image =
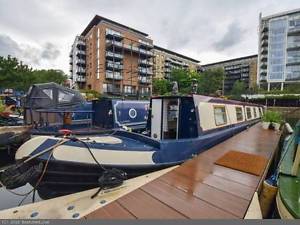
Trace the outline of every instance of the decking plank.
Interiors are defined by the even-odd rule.
[[[87,219],[100,219],[98,218],[105,219],[136,219],[136,217],[132,215],[129,211],[124,209],[119,203],[115,201],[100,209],[86,216]]]
[[[149,219],[153,218],[162,219],[182,219],[186,218],[186,217],[173,209],[169,207],[160,201],[152,197],[152,196],[140,189],[139,189],[135,191],[134,191],[129,195],[127,195],[118,200],[119,203],[129,211],[136,217],[139,219]]]
[[[163,182],[165,182],[171,185],[188,193],[190,193],[199,198],[215,206],[233,214],[238,217],[242,215],[248,207],[249,202],[244,199],[231,194],[227,192],[222,191],[215,188],[206,184],[199,182],[194,182],[188,177],[186,177],[177,173],[169,173],[159,178]]]
[[[155,219],[160,218],[165,211],[172,218],[176,218],[181,216],[189,218],[243,218],[246,213],[251,200],[263,177],[253,175],[214,164],[217,160],[230,150],[240,151],[263,156],[270,161],[278,144],[280,134],[273,131],[261,129],[261,124],[257,124],[246,131],[242,132],[227,140],[198,155],[196,158],[189,160],[179,167],[157,179],[143,186],[139,190],[128,194],[117,201],[121,209],[117,210],[124,210],[131,216],[138,218],[147,218]],[[103,212],[96,218],[103,218]],[[105,206],[102,210],[107,210],[107,206]]]
[[[170,207],[183,214],[187,217],[191,219],[205,219],[214,218],[221,219],[237,218],[236,216],[214,206],[200,199],[195,197],[190,193],[185,192],[163,182],[158,179],[142,187],[142,189],[154,197],[158,199],[166,204]]]

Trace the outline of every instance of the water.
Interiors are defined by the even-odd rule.
[[[18,206],[23,199],[25,197],[21,196],[18,196],[11,193],[9,191],[2,187],[0,187],[0,210],[6,209]],[[0,170],[7,166],[8,166],[13,163],[13,157],[10,156],[5,150],[1,149],[0,150]],[[14,190],[13,191],[17,193],[21,193],[22,194],[27,193],[32,190],[32,186],[28,184],[25,186],[21,187]],[[23,202],[22,205],[30,203],[32,203],[32,195],[34,194],[30,194]],[[39,201],[42,199],[37,195],[39,194],[35,193],[35,202]]]

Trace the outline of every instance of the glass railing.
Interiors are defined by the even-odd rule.
[[[300,71],[297,71],[293,72],[288,72],[286,75],[286,80],[300,80]]]
[[[292,43],[288,43],[287,45],[287,48],[296,48],[300,47],[300,43],[294,43],[296,42]]]
[[[110,72],[107,71],[106,74],[106,78],[109,79],[122,80],[123,79],[123,75],[122,77],[121,73],[118,73],[114,72],[116,73]]]
[[[288,58],[287,61],[288,65],[290,63],[300,63],[300,58]]]
[[[293,27],[289,28],[288,32],[290,33],[291,32],[296,32],[300,31],[300,27]]]
[[[123,55],[116,53],[112,53],[114,52],[107,51],[106,54],[107,57],[113,57],[122,59],[123,57]]]
[[[123,69],[123,65],[122,64],[118,64],[113,62],[108,62],[106,63],[107,67],[119,69]]]
[[[114,45],[119,47],[123,47],[123,43],[118,41],[106,40],[106,43],[110,45]]]
[[[147,84],[151,83],[151,79],[150,79],[147,77],[139,76],[138,79],[141,83],[146,83]]]
[[[123,35],[119,32],[109,29],[106,29],[106,35],[109,36],[114,36],[119,38],[123,38]]]
[[[153,62],[146,60],[138,60],[139,64],[149,65],[153,65]]]

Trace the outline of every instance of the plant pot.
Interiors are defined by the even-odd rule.
[[[280,129],[281,124],[279,123],[275,123],[273,122],[272,124],[275,130],[277,131],[281,130]]]
[[[263,129],[267,130],[268,128],[269,130],[270,122],[262,122],[262,125]]]

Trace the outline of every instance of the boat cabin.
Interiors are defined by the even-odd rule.
[[[249,123],[260,119],[263,114],[263,107],[258,105],[219,98],[197,95],[193,95],[191,96],[174,96],[152,97],[150,105],[150,118],[149,116],[147,127],[150,132],[150,136],[154,139],[159,140],[181,139],[194,138],[213,131],[227,128],[238,125],[242,123]]]

